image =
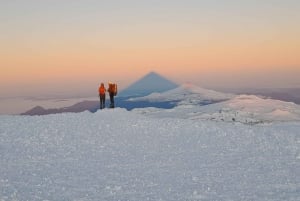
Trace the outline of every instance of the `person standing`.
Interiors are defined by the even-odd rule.
[[[100,103],[100,109],[106,108],[105,107],[105,98],[106,88],[105,88],[103,83],[102,82],[98,90],[99,91]]]
[[[108,90],[110,98],[110,108],[114,108],[115,107],[114,96],[118,95],[117,94],[117,84],[113,83],[110,83],[109,81],[108,86],[109,84]]]

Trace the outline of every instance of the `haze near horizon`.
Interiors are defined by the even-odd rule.
[[[191,0],[183,1],[95,1],[91,0],[85,1],[40,1],[30,0],[26,1],[2,1],[0,8],[0,46],[0,97],[23,96],[34,96],[54,94],[68,94],[76,96],[96,93],[99,82],[117,81],[122,90],[150,71],[154,71],[180,84],[189,81],[204,87],[222,87],[226,88],[243,87],[254,88],[275,87],[300,87],[299,77],[300,71],[300,26],[300,2],[293,0],[281,1],[277,0],[255,1],[246,0],[242,1],[231,0],[223,1],[195,1]]]

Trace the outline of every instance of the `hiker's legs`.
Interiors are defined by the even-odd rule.
[[[100,109],[106,108],[105,107],[105,95],[101,95],[100,98]]]
[[[102,108],[105,108],[105,93],[102,98]]]
[[[102,109],[102,101],[101,96],[99,96],[100,100],[100,109]]]
[[[114,95],[112,94],[110,94],[110,101],[111,105],[110,103],[110,108],[114,108]]]

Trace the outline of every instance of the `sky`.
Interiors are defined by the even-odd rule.
[[[97,93],[98,83],[111,81],[119,83],[119,88],[123,89],[150,71],[154,71],[161,74],[178,83],[191,82],[200,86],[210,88],[219,87],[228,88],[275,88],[300,87],[300,1],[296,0],[185,0],[71,0],[0,0],[0,97],[35,96],[56,94],[81,95]]]

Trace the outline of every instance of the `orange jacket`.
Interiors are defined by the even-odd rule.
[[[106,91],[106,90],[104,86],[100,86],[98,90],[99,91],[99,95],[104,95]]]

